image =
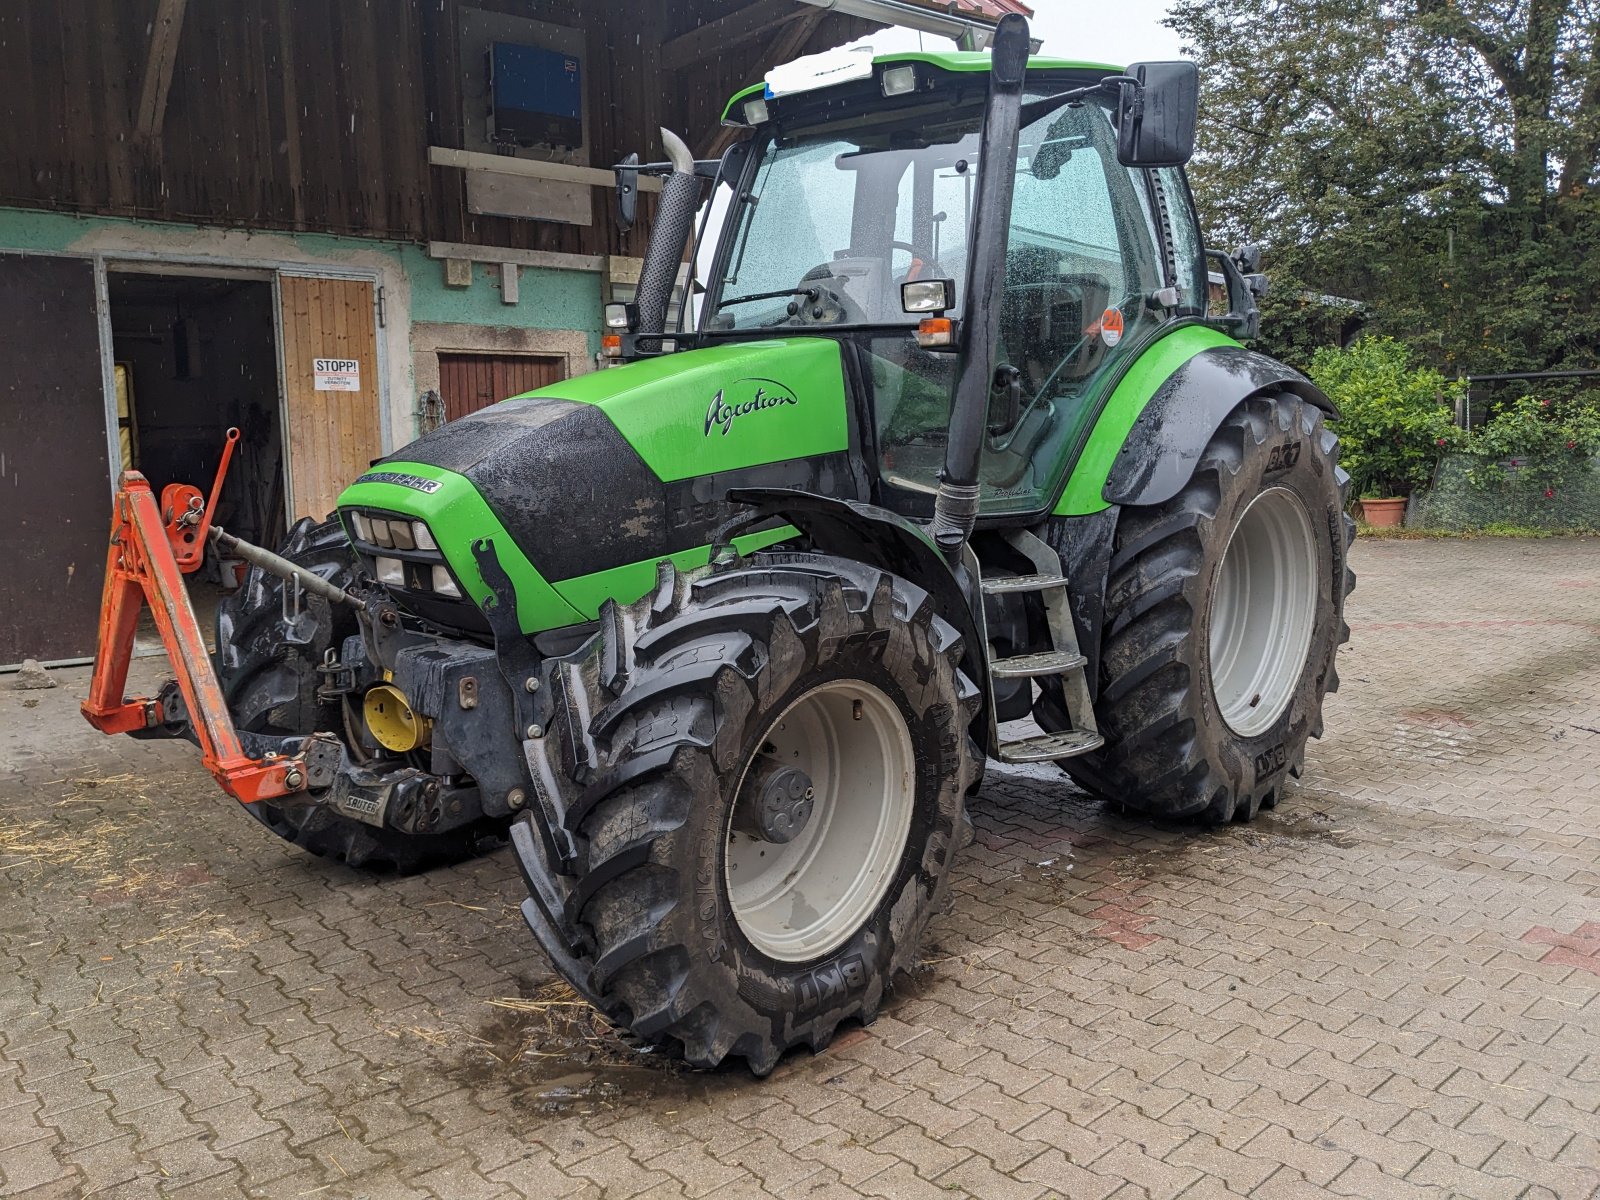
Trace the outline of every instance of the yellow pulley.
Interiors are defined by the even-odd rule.
[[[366,692],[363,703],[363,713],[367,727],[377,741],[387,749],[397,752],[406,752],[418,749],[428,742],[430,734],[430,723],[428,718],[416,712],[403,692],[391,684],[377,684]]]

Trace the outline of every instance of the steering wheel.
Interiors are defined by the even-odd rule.
[[[782,325],[856,324],[869,322],[868,315],[862,306],[844,292],[840,281],[825,264],[807,272],[802,278],[799,286],[810,290],[813,295],[798,294],[790,304],[788,316],[775,323]]]
[[[919,261],[923,264],[923,270],[919,278],[924,279],[933,279],[944,278],[943,273],[933,256],[932,252],[906,241],[894,240],[890,243],[892,251],[906,251],[911,257],[912,262],[907,267],[906,274],[894,274],[894,278],[901,283],[910,282],[909,275],[912,266]]]

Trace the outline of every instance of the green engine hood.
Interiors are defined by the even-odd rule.
[[[519,614],[526,633],[590,619],[608,596],[628,603],[650,588],[656,563],[666,556],[686,567],[703,562],[713,530],[737,511],[723,497],[735,487],[793,487],[864,499],[869,485],[853,441],[838,344],[828,338],[788,338],[733,344],[668,355],[574,378],[491,406],[425,435],[365,474],[341,495],[339,505],[412,515],[427,521],[452,572],[474,600],[488,595],[470,548],[475,540],[489,538],[517,589]],[[743,544],[771,543],[784,531],[768,531]]]

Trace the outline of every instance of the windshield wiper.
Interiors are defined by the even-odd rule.
[[[718,310],[731,305],[760,300],[779,298],[794,295],[800,295],[813,302],[821,296],[818,287],[794,288],[749,294],[735,297],[720,299],[717,306]]]

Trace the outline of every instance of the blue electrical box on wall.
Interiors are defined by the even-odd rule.
[[[582,85],[580,60],[573,56],[533,46],[496,41],[490,45],[488,70],[492,140],[499,144],[523,146],[550,146],[566,150],[582,146]]]

